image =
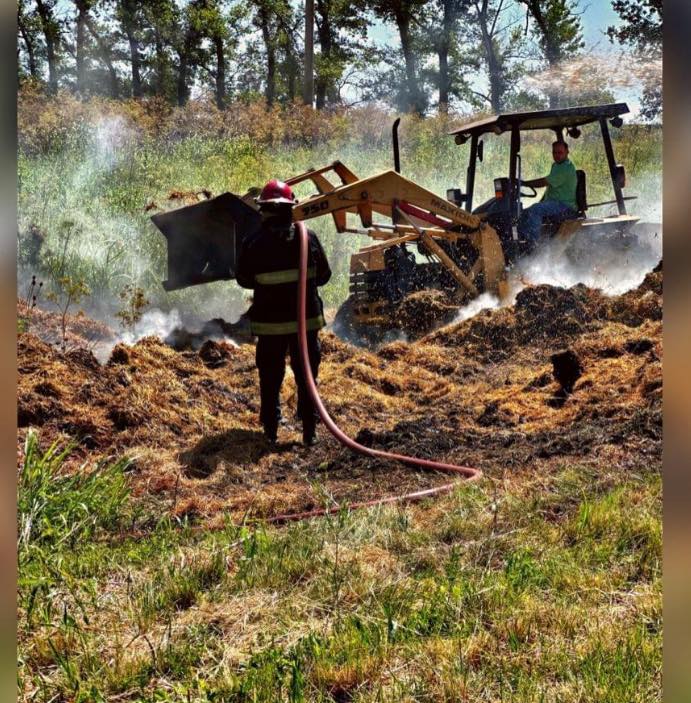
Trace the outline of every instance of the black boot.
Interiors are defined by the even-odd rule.
[[[264,435],[267,442],[272,446],[276,444],[277,440],[277,427],[273,425],[264,425]]]
[[[303,425],[303,446],[310,447],[316,445],[318,441],[316,434],[316,429],[314,425]]]

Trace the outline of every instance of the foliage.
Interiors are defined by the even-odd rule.
[[[575,10],[575,2],[571,0],[522,0],[534,22],[533,33],[548,65],[552,67],[579,54],[585,45],[583,38],[581,20]],[[568,86],[550,86],[544,91],[548,94],[550,107],[554,108],[574,104],[574,96],[569,93]]]
[[[108,466],[102,464],[90,471],[83,467],[73,474],[63,473],[63,465],[74,447],[70,445],[61,450],[56,443],[43,452],[36,434],[32,430],[27,436],[24,448],[24,460],[19,473],[17,494],[18,538],[17,548],[20,565],[35,558],[41,550],[58,552],[75,546],[80,541],[92,538],[99,529],[111,530],[121,524],[123,507],[128,495],[124,473],[130,463],[125,459]]]
[[[616,26],[610,26],[607,31],[609,37],[612,42],[617,41],[635,48],[644,60],[653,61],[660,61],[662,56],[663,22],[663,0],[613,0],[612,4],[613,8],[621,18],[623,24]],[[643,92],[641,114],[648,119],[654,119],[662,115],[662,87],[658,76],[654,73],[652,79],[648,81]]]
[[[169,105],[185,106],[191,96],[210,95],[219,111],[234,102],[261,100],[269,107],[301,100],[304,71],[304,23],[298,7],[285,0],[187,0],[178,3],[171,0],[75,0],[56,4],[55,0],[22,0],[18,4],[19,77],[23,85],[46,89],[50,96],[65,90],[80,99],[98,97],[161,101]],[[583,46],[581,21],[574,0],[383,0],[370,6],[362,1],[315,0],[315,76],[316,108],[331,110],[375,99],[404,112],[427,114],[434,103],[442,113],[452,104],[465,110],[522,106],[534,103],[537,96],[518,84],[523,76],[544,62],[551,67],[578,54]],[[620,0],[613,5],[625,23],[609,30],[611,38],[639,47],[660,46],[661,2]],[[578,95],[562,95],[547,89],[551,106],[578,100]],[[396,33],[398,42],[379,39],[382,33]],[[646,87],[646,101],[653,100],[656,86]],[[527,32],[530,17],[534,28]]]
[[[141,287],[131,284],[127,284],[120,292],[119,297],[123,304],[123,308],[116,313],[116,315],[124,329],[132,331],[136,325],[141,319],[144,309],[149,303],[144,291]]]
[[[152,306],[168,310],[179,306],[205,316],[233,319],[247,307],[234,283],[218,283],[165,294],[159,282],[165,278],[165,242],[148,220],[153,212],[180,206],[180,200],[170,199],[172,191],[243,193],[275,176],[284,178],[340,159],[361,177],[391,167],[391,115],[383,108],[370,105],[327,113],[296,104],[266,109],[262,103],[231,103],[221,112],[211,97],[191,101],[182,108],[171,108],[163,103],[99,101],[78,103],[83,116],[73,123],[68,116],[73,97],[39,98],[33,89],[19,99],[20,145],[18,159],[19,252],[27,255],[34,233],[40,232],[37,260],[29,270],[48,282],[67,274],[86,283],[92,292],[91,303],[113,316],[123,307],[119,295],[126,284],[141,287]],[[400,127],[402,173],[438,193],[464,182],[468,149],[454,144],[447,134],[465,117],[445,115],[422,119],[405,114]],[[616,154],[626,166],[631,194],[639,195],[635,210],[653,221],[659,220],[659,191],[660,129],[629,125],[613,133]],[[323,290],[326,306],[338,306],[347,296],[349,255],[366,242],[356,235],[337,235],[329,217],[313,221],[334,270],[334,278]],[[597,127],[588,127],[573,148],[574,161],[588,172],[590,201],[611,200],[611,187]],[[487,136],[484,161],[477,170],[477,203],[490,194],[493,177],[506,172],[508,147],[504,137]],[[523,163],[530,175],[540,175],[549,169],[549,135],[525,135]],[[36,113],[61,136],[63,148],[58,150],[34,130]],[[308,185],[299,185],[296,192],[301,199],[311,192]]]
[[[27,561],[20,562],[19,679],[22,696],[81,700],[214,701],[455,700],[459,693],[471,700],[482,696],[526,703],[538,700],[647,701],[659,697],[661,682],[661,481],[655,471],[610,472],[570,465],[533,483],[524,480],[499,489],[481,483],[415,509],[392,507],[336,515],[283,528],[230,525],[214,533],[172,532],[161,523],[144,538],[101,544],[84,532],[59,567],[71,595],[51,590],[53,601],[29,586]]]
[[[90,295],[91,291],[84,280],[68,274],[57,277],[55,281],[56,289],[49,292],[46,296],[47,300],[54,302],[57,306],[61,316],[62,349],[65,350],[67,345],[67,322],[68,314],[72,305],[78,305],[84,297]]]

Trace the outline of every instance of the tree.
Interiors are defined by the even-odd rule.
[[[447,114],[451,97],[461,97],[467,101],[469,85],[467,76],[470,72],[472,62],[468,60],[469,48],[462,38],[467,37],[467,32],[462,32],[461,19],[468,20],[468,12],[473,0],[436,0],[424,21],[428,31],[423,33],[421,40],[435,51],[437,56],[437,69],[432,65],[424,69],[422,73],[436,88],[438,96],[438,109],[441,114]]]
[[[292,93],[295,94],[296,62],[293,53],[294,44],[292,38],[293,34],[299,23],[293,21],[293,10],[288,0],[253,0],[254,11],[253,24],[261,33],[265,55],[265,70],[264,93],[267,105],[271,107],[276,99],[279,76],[280,59],[287,56],[288,60],[284,68],[288,68],[288,81],[292,86]]]
[[[353,36],[359,45],[365,36],[368,24],[365,14],[367,7],[364,0],[358,0],[351,2],[347,0],[315,0],[317,33],[320,49],[316,65],[316,107],[321,110],[328,103],[337,103],[339,99],[337,86],[348,64],[354,57],[357,52],[354,45]]]
[[[575,14],[572,0],[520,0],[526,6],[530,17],[535,21],[534,33],[549,68],[554,68],[563,61],[578,54],[584,46],[580,18]],[[561,87],[557,88],[552,87],[546,89],[551,109],[558,107],[563,103],[565,91]]]
[[[141,74],[142,62],[140,44],[140,37],[143,20],[143,3],[139,0],[118,0],[117,4],[116,13],[129,47],[129,51],[131,74],[131,92],[133,97],[137,98],[142,97],[143,93]]]
[[[77,10],[75,53],[77,80],[77,90],[81,93],[87,92],[86,57],[87,48],[86,39],[87,30],[93,42],[93,50],[96,54],[105,68],[107,76],[108,94],[113,98],[117,98],[120,93],[118,72],[115,65],[119,58],[116,46],[119,39],[118,34],[110,29],[111,22],[108,16],[104,22],[99,23],[92,14],[92,10],[96,9],[98,0],[74,0],[74,4]],[[93,80],[89,81],[89,92],[99,92],[103,82],[100,77],[94,76]]]
[[[418,57],[414,42],[414,25],[420,25],[420,18],[425,8],[425,0],[375,0],[373,7],[376,14],[385,21],[393,21],[396,25],[399,35],[404,62],[405,77],[402,94],[402,107],[407,111],[412,111],[420,115],[425,113],[427,106],[427,96],[419,82],[418,67]]]
[[[205,15],[208,9],[208,0],[192,0],[183,10],[183,22],[178,27],[178,31],[174,43],[175,50],[178,56],[176,86],[177,106],[183,106],[187,103],[190,93],[190,83],[194,76],[197,66],[201,63],[199,50],[205,22]]]
[[[263,41],[266,54],[266,74],[265,97],[268,108],[272,106],[275,98],[276,86],[276,43],[275,31],[271,32],[274,26],[275,4],[272,0],[257,0],[255,22],[261,31]]]
[[[283,58],[280,67],[280,72],[285,78],[284,92],[287,102],[293,102],[297,96],[297,92],[303,65],[300,59],[302,49],[299,44],[304,23],[300,14],[291,12],[281,12],[278,16],[278,31],[276,37],[276,46]]]
[[[36,0],[36,5],[42,31],[44,35],[46,48],[46,57],[48,68],[48,86],[49,92],[53,93],[57,92],[58,86],[58,65],[59,61],[58,50],[60,39],[60,25],[55,16],[54,12],[56,0]]]
[[[83,94],[86,88],[86,59],[85,55],[86,43],[86,17],[89,7],[89,3],[82,1],[76,3],[77,9],[77,13],[75,39],[76,82],[76,88],[78,93]]]
[[[197,60],[199,65],[211,78],[217,107],[221,110],[225,109],[227,88],[226,81],[226,73],[228,61],[227,51],[228,52],[230,36],[230,29],[239,13],[235,12],[228,16],[223,15],[222,0],[206,0],[198,5],[197,27],[201,41],[208,40],[208,49],[201,43],[197,53]]]
[[[24,45],[27,57],[28,70],[31,78],[35,80],[39,79],[37,50],[38,36],[38,26],[35,17],[27,11],[25,0],[19,0],[18,5],[18,33]]]
[[[618,26],[609,26],[608,35],[612,42],[617,41],[633,48],[644,60],[653,61],[660,61],[662,54],[663,17],[663,0],[612,0],[612,6],[622,20],[622,24]],[[648,119],[654,119],[662,114],[662,87],[658,76],[647,80],[643,90],[641,114]]]
[[[488,94],[472,88],[473,93],[488,103],[494,113],[499,113],[509,104],[515,91],[515,86],[525,70],[524,64],[526,57],[522,50],[524,40],[522,31],[515,16],[511,14],[512,7],[503,0],[474,0],[466,16],[469,29],[469,41],[477,47],[474,51],[478,68],[485,67],[489,89]]]
[[[438,41],[436,45],[439,65],[438,95],[439,113],[448,113],[449,98],[451,86],[451,82],[449,70],[449,54],[453,37],[453,31],[459,12],[461,4],[458,0],[440,0],[442,17],[441,30]]]
[[[174,0],[147,0],[142,6],[143,26],[143,38],[142,43],[150,48],[148,63],[153,70],[153,80],[150,90],[153,94],[163,97],[171,101],[177,99],[173,60],[173,47],[176,37],[180,31],[180,12]]]

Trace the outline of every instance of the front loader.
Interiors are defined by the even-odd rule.
[[[352,314],[355,321],[364,324],[386,315],[410,291],[441,286],[453,293],[459,301],[475,297],[485,290],[501,296],[505,291],[505,261],[498,234],[478,216],[473,215],[392,170],[359,180],[341,161],[286,180],[289,185],[311,180],[318,192],[293,207],[293,221],[301,221],[331,214],[338,232],[369,236],[375,243],[360,250],[351,257],[350,274],[353,297]],[[240,197],[227,193],[207,201],[155,216],[151,219],[168,239],[168,279],[163,283],[166,289],[171,290],[213,281],[233,279],[241,243],[258,229],[262,220],[250,194]],[[420,264],[408,247],[414,244],[429,260]],[[360,227],[349,226],[347,213],[358,216]],[[338,184],[328,179],[328,174],[335,174]]]
[[[465,191],[451,187],[443,198],[401,175],[397,134],[398,120],[393,124],[394,169],[360,179],[339,160],[285,180],[290,186],[310,181],[317,192],[293,206],[293,221],[304,221],[330,214],[339,233],[365,235],[374,241],[350,256],[350,294],[336,318],[347,317],[347,326],[365,330],[391,326],[398,306],[410,293],[430,289],[442,290],[458,305],[487,291],[503,298],[507,292],[507,269],[528,252],[530,243],[521,240],[517,225],[523,209],[522,199],[536,195],[522,191],[521,133],[530,130],[546,130],[563,140],[564,130],[574,140],[580,136],[582,126],[595,122],[600,128],[615,200],[592,204],[587,202],[585,173],[578,170],[578,217],[569,220],[544,224],[545,239],[553,236],[564,242],[586,238],[585,251],[597,254],[596,239],[609,237],[626,247],[638,218],[627,214],[623,192],[625,181],[624,167],[615,162],[608,124],[619,127],[628,108],[625,103],[506,114],[472,122],[451,133],[458,146],[470,141],[470,157]],[[168,279],[163,283],[167,291],[211,281],[233,279],[242,242],[259,228],[261,220],[254,198],[255,190],[241,197],[227,193],[202,203],[151,217],[168,242]],[[473,209],[476,169],[483,160],[483,136],[510,133],[508,176],[494,179],[494,197]],[[618,214],[592,218],[586,210],[616,203]]]

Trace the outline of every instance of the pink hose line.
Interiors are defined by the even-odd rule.
[[[411,502],[449,492],[461,481],[474,481],[481,477],[482,473],[479,469],[417,458],[370,448],[360,444],[342,432],[330,416],[320,398],[310,365],[308,352],[306,322],[306,304],[308,253],[308,232],[303,222],[296,222],[300,246],[298,295],[298,336],[301,362],[310,396],[325,426],[338,441],[350,449],[363,455],[397,461],[408,465],[426,470],[448,473],[457,476],[458,480],[432,488],[415,492],[347,504],[330,508],[324,508],[298,513],[280,515],[267,518],[267,523],[278,523],[302,520],[338,512],[343,509],[351,510],[360,508],[399,502]]]

